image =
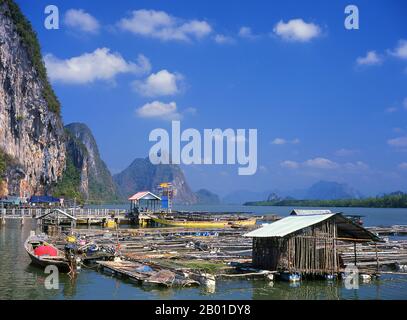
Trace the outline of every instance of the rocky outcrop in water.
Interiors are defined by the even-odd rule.
[[[0,173],[0,196],[11,195],[26,196],[37,194],[47,193],[52,184],[58,180],[64,170],[65,162],[65,146],[63,125],[59,113],[59,104],[46,78],[45,68],[42,62],[37,38],[30,25],[13,2],[9,0],[1,0],[0,5],[0,151],[6,167]]]
[[[156,191],[159,184],[165,182],[171,182],[176,192],[175,193],[174,202],[182,204],[197,204],[197,197],[191,190],[186,180],[181,168],[177,165],[153,165],[148,158],[145,159],[137,159],[126,169],[113,177],[121,198],[126,199],[131,195],[139,191]]]

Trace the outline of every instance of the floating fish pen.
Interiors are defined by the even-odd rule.
[[[291,273],[299,273],[305,275],[325,275],[338,273],[344,265],[338,253],[338,243],[352,242],[354,246],[354,264],[357,264],[356,243],[380,241],[379,237],[338,213],[310,214],[292,215],[246,234],[245,237],[253,238],[253,249],[252,260],[255,267],[268,270]]]

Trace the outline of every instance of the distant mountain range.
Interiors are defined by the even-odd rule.
[[[328,181],[319,181],[311,186],[307,191],[304,199],[315,200],[327,200],[348,199],[358,199],[363,198],[363,195],[358,191],[346,184]]]
[[[260,201],[273,201],[287,199],[312,200],[325,200],[348,199],[359,199],[363,197],[361,193],[348,185],[347,184],[329,181],[320,181],[305,189],[295,189],[291,191],[280,191],[276,189],[272,191],[258,192],[243,190],[235,191],[229,194],[222,199],[222,202],[226,204],[242,204],[247,202]]]

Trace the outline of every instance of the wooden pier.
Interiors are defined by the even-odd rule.
[[[0,209],[0,223],[5,225],[6,220],[13,219],[22,220],[25,218],[37,218],[48,214],[52,212],[56,209],[60,209],[77,218],[77,225],[99,225],[114,217],[119,224],[127,224],[131,221],[126,215],[128,210],[122,209],[90,209],[77,208],[73,209],[69,208],[58,208],[53,209],[53,208],[46,209],[42,208],[12,209]],[[60,223],[63,224],[69,222],[61,219]]]

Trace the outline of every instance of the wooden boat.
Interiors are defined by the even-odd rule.
[[[50,244],[46,242],[46,238],[39,236],[33,235],[26,239],[24,246],[31,260],[32,264],[45,268],[46,267],[52,265],[56,266],[60,272],[69,272],[70,270],[68,261],[65,256],[63,252],[58,249]],[[34,251],[37,247],[46,245],[44,246],[50,246],[56,250],[57,250],[57,256],[53,257],[54,256],[39,256],[35,255]]]
[[[151,215],[151,219],[155,222],[164,225],[172,226],[176,227],[199,228],[215,228],[238,227],[246,227],[253,226],[257,223],[257,218],[253,218],[231,219],[216,219],[216,218],[205,220],[174,219],[167,218]]]

